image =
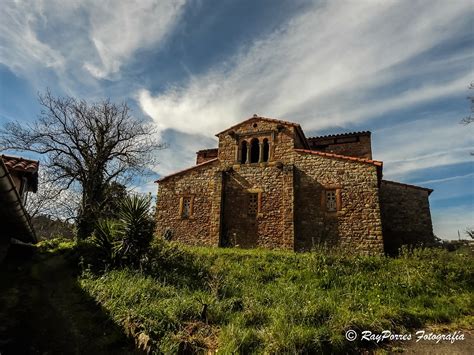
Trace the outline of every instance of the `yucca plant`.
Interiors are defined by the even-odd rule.
[[[118,224],[120,228],[121,236],[120,240],[116,247],[116,253],[120,264],[134,265],[135,266],[140,262],[140,258],[145,254],[153,237],[154,227],[154,221],[150,213],[151,196],[130,195],[123,200],[120,205]]]
[[[119,224],[116,220],[107,219],[103,219],[98,221],[95,231],[91,239],[92,243],[96,246],[101,256],[102,260],[105,264],[114,264],[116,259],[117,245],[122,237],[122,231]]]
[[[107,265],[124,266],[138,266],[142,257],[146,252],[153,237],[154,227],[154,222],[150,212],[150,207],[151,197],[147,196],[133,195],[129,195],[119,204],[118,219],[115,220],[107,219],[100,220],[96,225],[96,229],[92,237],[92,242],[99,250],[103,260]]]

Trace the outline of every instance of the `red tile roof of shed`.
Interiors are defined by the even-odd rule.
[[[2,155],[1,157],[6,167],[10,170],[11,170],[34,173],[38,171],[39,165],[39,161],[36,161],[20,157],[16,157],[12,156]]]

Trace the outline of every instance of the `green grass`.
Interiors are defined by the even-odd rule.
[[[108,271],[100,275],[85,271],[80,280],[80,285],[106,310],[116,323],[155,352],[198,351],[208,349],[218,349],[220,353],[297,353],[346,352],[367,344],[345,341],[344,334],[347,329],[381,331],[386,329],[400,332],[433,324],[454,323],[469,326],[473,321],[474,259],[471,251],[420,250],[394,258],[344,255],[340,252],[318,251],[310,253],[297,253],[278,251],[178,247],[172,244],[159,243],[154,246],[144,269],[140,272],[125,269]]]

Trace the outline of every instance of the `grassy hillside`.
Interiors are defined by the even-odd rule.
[[[344,336],[347,329],[401,332],[434,324],[447,323],[454,327],[471,328],[473,323],[474,259],[471,251],[418,250],[410,254],[406,253],[397,258],[351,256],[323,250],[310,253],[297,253],[278,251],[196,248],[185,248],[165,243],[156,243],[140,272],[127,269],[113,270],[99,274],[91,272],[85,264],[79,285],[106,310],[112,319],[145,348],[162,352],[212,350],[219,349],[219,353],[283,353],[343,352],[370,345],[365,343],[347,341]]]

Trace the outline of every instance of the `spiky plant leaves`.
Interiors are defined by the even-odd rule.
[[[116,257],[117,245],[120,239],[122,234],[122,229],[120,225],[117,221],[109,219],[103,219],[98,221],[95,231],[91,238],[92,243],[97,247],[102,257],[102,261],[108,264],[114,264]]]
[[[119,218],[118,222],[123,236],[117,246],[116,251],[117,255],[120,259],[120,263],[132,266],[138,266],[141,256],[145,253],[153,236],[154,228],[154,222],[150,212],[151,197],[147,196],[135,195],[129,195],[120,204]]]

